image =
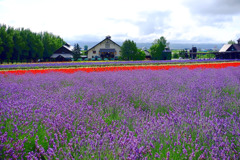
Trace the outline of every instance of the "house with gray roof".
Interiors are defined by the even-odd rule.
[[[54,52],[53,54],[50,58],[55,61],[71,61],[73,58],[73,46],[70,46],[70,45],[66,43],[67,44],[65,44]]]

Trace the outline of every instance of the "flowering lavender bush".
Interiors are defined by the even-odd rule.
[[[193,70],[183,69],[159,70],[155,71],[145,70],[110,72],[95,72],[89,73],[79,72],[72,74],[59,73],[14,75],[0,75],[0,158],[5,159],[91,159],[197,159],[240,159],[240,141],[240,67],[231,67],[223,69],[197,69]]]
[[[92,66],[111,65],[132,65],[137,64],[141,65],[148,64],[158,64],[177,63],[192,63],[196,62],[201,63],[208,62],[206,63],[213,62],[232,61],[240,61],[237,59],[231,59],[233,60],[227,59],[226,60],[220,59],[209,59],[207,60],[158,60],[152,61],[154,60],[144,61],[110,61],[104,62],[100,61],[100,62],[95,61],[91,62],[68,62],[42,63],[16,64],[4,65],[0,65],[0,69],[22,68],[33,68],[44,67],[49,68],[49,67],[53,68],[64,67],[69,66],[69,67],[88,66]]]

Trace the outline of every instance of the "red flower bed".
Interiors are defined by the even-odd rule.
[[[105,67],[98,67],[78,68],[70,68],[50,69],[39,69],[19,70],[14,70],[4,71],[0,71],[1,74],[10,74],[8,73],[16,74],[20,74],[31,73],[35,74],[40,73],[59,72],[70,73],[74,73],[78,71],[89,72],[94,72],[113,71],[133,70],[145,69],[156,70],[167,70],[173,68],[177,68],[179,69],[184,68],[193,69],[200,68],[204,69],[209,68],[214,68],[219,69],[217,68],[222,68],[231,67],[229,66],[235,67],[240,66],[240,62],[234,62],[230,63],[218,63],[198,64],[190,64],[182,65],[184,64],[174,65],[169,65],[149,66],[117,66],[111,67],[113,66]]]

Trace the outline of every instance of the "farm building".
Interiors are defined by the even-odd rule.
[[[73,58],[73,47],[66,43],[67,44],[65,44],[54,52],[53,54],[50,58],[52,59],[50,60],[57,61],[71,61]]]
[[[148,51],[146,47],[143,47],[142,50],[143,51],[145,52],[146,58],[146,59],[150,60],[151,59],[151,55],[149,51]]]
[[[192,59],[196,59],[198,53],[199,54],[198,52],[197,54],[197,47],[192,47],[192,48],[189,53],[189,54],[188,58],[189,57]]]
[[[112,60],[117,59],[120,55],[120,46],[118,44],[111,40],[111,36],[106,36],[106,38],[88,50],[87,51],[88,59],[96,60],[98,59],[101,60],[99,59],[107,60],[105,59]]]
[[[164,50],[162,52],[162,60],[171,60],[171,55],[172,53],[169,47],[167,45]]]
[[[218,51],[220,52],[216,53],[216,58],[219,59],[240,59],[240,37],[237,41],[237,44],[227,44],[223,45],[223,47]]]

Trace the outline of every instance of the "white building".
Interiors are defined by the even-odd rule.
[[[118,45],[118,44],[111,40],[111,36],[106,36],[106,38],[91,48],[87,51],[87,55],[89,59],[94,58],[108,59],[110,60],[117,59],[120,55],[121,46]]]

